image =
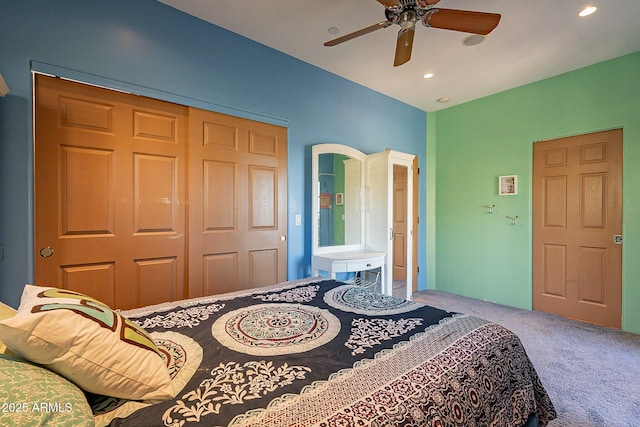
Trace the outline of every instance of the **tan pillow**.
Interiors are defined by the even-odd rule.
[[[5,303],[0,302],[0,320],[3,320],[10,317],[14,316],[16,312],[16,310],[9,306],[4,304]],[[11,354],[11,352],[7,350],[6,346],[5,345],[1,340],[0,342],[0,354]]]
[[[101,302],[82,294],[67,290],[26,285],[16,315],[0,322],[0,338],[15,354],[33,362],[43,365],[77,384],[80,388],[92,393],[134,400],[162,401],[173,397],[174,393],[167,367],[155,344],[145,331]]]

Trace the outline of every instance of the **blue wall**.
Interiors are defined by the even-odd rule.
[[[0,241],[5,247],[5,258],[0,264],[0,300],[16,306],[24,283],[33,282],[33,196],[32,69],[135,92],[147,96],[286,126],[289,130],[288,275],[290,279],[308,276],[310,272],[311,232],[311,148],[313,144],[330,142],[350,145],[366,153],[374,153],[388,148],[418,154],[421,170],[425,170],[426,136],[426,113],[274,50],[180,12],[153,0],[32,0],[26,1],[0,0],[0,71],[12,92],[0,101]],[[419,229],[420,290],[425,288],[425,229]],[[419,197],[421,223],[425,225],[426,187],[422,176]],[[295,214],[302,214],[304,226],[295,226]]]

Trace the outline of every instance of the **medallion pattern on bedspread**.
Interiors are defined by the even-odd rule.
[[[362,288],[349,285],[343,285],[327,291],[324,297],[324,301],[332,307],[339,309],[343,311],[372,316],[379,315],[387,315],[404,313],[415,310],[423,305],[388,295],[374,293]]]
[[[212,325],[212,334],[220,343],[233,350],[253,355],[280,355],[304,352],[323,345],[331,341],[340,332],[340,321],[327,310],[299,304],[262,304],[238,309],[223,315]]]

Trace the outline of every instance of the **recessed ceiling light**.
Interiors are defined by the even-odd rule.
[[[586,7],[580,11],[579,15],[580,17],[584,17],[593,14],[597,9],[597,7],[595,6],[588,6]]]
[[[441,97],[436,100],[439,103],[444,103],[442,104],[449,102],[450,98],[448,97]]]
[[[473,34],[463,38],[462,43],[465,46],[469,47],[477,45],[481,43],[485,40],[486,36],[479,34]]]
[[[339,33],[339,29],[336,27],[331,27],[328,29],[328,33],[334,35],[338,34]]]
[[[435,76],[434,75],[433,73],[427,73],[422,76],[426,79],[429,79]]]

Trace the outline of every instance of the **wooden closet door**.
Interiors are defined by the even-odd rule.
[[[114,307],[124,309],[178,299],[185,297],[185,271],[186,229],[185,225],[187,109],[177,105],[39,75],[36,79],[35,134],[35,249],[36,284],[60,287],[86,293]]]
[[[287,280],[287,246],[286,237],[287,215],[287,133],[286,128],[192,108],[189,113],[190,123],[189,225],[190,233],[189,256],[189,296],[194,297],[256,287]]]

